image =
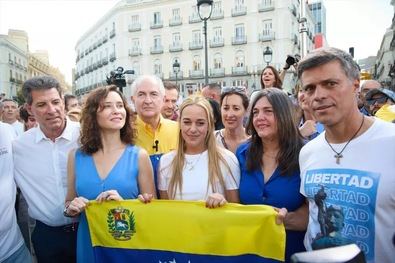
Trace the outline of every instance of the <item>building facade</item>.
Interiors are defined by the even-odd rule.
[[[28,53],[27,36],[26,32],[18,30],[9,30],[8,35],[0,35],[0,94],[4,93],[6,98],[15,98],[19,89],[21,88],[23,81],[27,80],[28,74]]]
[[[85,94],[99,85],[104,84],[108,73],[120,66],[134,70],[134,78],[142,74],[155,74],[165,80],[177,81],[180,86],[181,93],[185,96],[199,90],[204,84],[205,65],[203,23],[200,19],[196,5],[196,0],[123,0],[116,5],[82,36],[76,45],[75,91],[77,95]],[[268,46],[273,52],[270,64],[281,70],[288,54],[300,54],[300,39],[298,31],[299,0],[214,0],[211,18],[207,22],[209,82],[216,82],[224,86],[237,86],[244,85],[251,89],[260,87],[259,74],[266,65],[263,59],[263,52]],[[314,21],[310,10],[306,10],[308,25],[308,50],[313,49]],[[180,63],[180,71],[176,76],[171,65],[176,61]],[[293,85],[287,85],[288,77],[291,84],[294,75],[291,71],[285,82],[285,88],[291,89]],[[125,93],[130,92],[128,88]]]

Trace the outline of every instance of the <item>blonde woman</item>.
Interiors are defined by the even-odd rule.
[[[240,177],[240,171],[238,162],[233,153],[221,147],[217,146],[213,131],[214,131],[214,123],[213,114],[209,102],[201,96],[196,96],[187,98],[180,107],[180,117],[179,119],[180,129],[178,141],[178,149],[163,155],[160,161],[159,178],[159,191],[161,199],[192,200],[206,200],[206,206],[212,208],[221,206],[228,202],[239,203],[239,198],[238,189]]]

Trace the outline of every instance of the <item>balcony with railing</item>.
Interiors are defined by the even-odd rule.
[[[176,80],[176,74],[172,71],[170,71],[169,74],[169,80],[173,80],[172,81]],[[183,78],[183,71],[179,71],[177,74],[177,80],[182,80]]]
[[[238,75],[238,76],[242,75],[246,75],[248,74],[247,69],[247,67],[245,66],[235,66],[237,67],[232,67],[232,75]]]
[[[214,77],[212,78],[219,77],[224,77],[225,75],[225,68],[213,68],[211,69],[210,70],[210,77]]]
[[[192,50],[203,49],[203,43],[200,41],[193,41],[189,43],[189,50]]]
[[[14,61],[10,59],[9,59],[8,63],[11,65],[14,65]]]
[[[259,41],[266,42],[266,41],[270,41],[275,39],[275,32],[271,30],[264,30],[263,32],[259,34]]]
[[[247,7],[244,5],[238,5],[233,8],[232,9],[231,13],[232,17],[246,15],[247,13]]]
[[[132,23],[128,25],[128,31],[131,32],[141,31],[141,23]]]
[[[200,70],[190,70],[189,73],[189,78],[193,79],[197,79],[204,78],[204,76],[203,69],[198,69]]]
[[[108,58],[107,57],[103,57],[102,59],[102,63],[103,65],[107,65],[108,63]]]
[[[213,20],[223,19],[224,17],[224,11],[221,9],[216,8],[212,10],[212,13],[210,19]]]
[[[242,35],[240,36],[232,37],[232,45],[240,45],[245,44],[247,43],[247,39],[246,35]]]
[[[109,58],[110,62],[112,62],[116,60],[116,57],[115,52],[113,53],[111,53]]]
[[[110,32],[109,37],[112,38],[116,35],[115,29],[112,29]]]
[[[212,39],[209,44],[210,48],[223,47],[224,45],[224,38],[222,37],[216,37]]]
[[[271,11],[275,9],[274,5],[274,1],[276,0],[269,0],[271,1],[266,0],[262,0],[258,5],[258,11],[260,12],[264,12]]]
[[[169,45],[169,52],[178,52],[183,51],[182,43],[178,42],[176,42]]]
[[[157,45],[159,46],[154,46],[150,48],[150,54],[162,54],[164,52],[163,47],[162,45]]]
[[[130,50],[129,48],[129,56],[132,57],[140,56],[142,54],[141,47],[137,46],[133,46]]]
[[[108,37],[107,36],[103,36],[102,42],[103,44],[107,42],[108,41]]]
[[[155,29],[162,28],[163,26],[163,20],[159,20],[155,21],[152,21],[150,27],[151,29]]]
[[[193,12],[191,16],[189,16],[189,23],[196,23],[201,22],[201,20],[198,13],[197,12]]]
[[[169,21],[169,26],[175,26],[182,25],[182,18],[178,16],[179,17],[172,17]]]

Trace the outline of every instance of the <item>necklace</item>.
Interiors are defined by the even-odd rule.
[[[198,163],[202,154],[203,154],[203,152],[199,154],[198,159],[197,157],[195,161],[191,161],[185,160],[186,164],[189,168],[186,168],[190,171],[192,171],[194,168]]]
[[[329,142],[325,135],[324,137],[327,143],[333,152],[335,153],[334,158],[336,158],[336,164],[340,164],[340,158],[343,158],[342,152],[343,154],[343,152],[351,141],[352,141],[359,132],[361,129],[364,123],[364,116],[362,116],[362,120],[360,126],[356,132],[354,134],[347,142],[343,148],[342,148],[340,152],[337,152]]]

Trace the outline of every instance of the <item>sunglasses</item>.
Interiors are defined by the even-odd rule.
[[[245,94],[246,92],[246,88],[244,87],[223,87],[221,90],[221,94],[223,94],[233,92]]]
[[[376,103],[377,102],[378,104],[382,104],[386,102],[388,98],[385,96],[377,98],[366,100],[366,101],[368,105],[372,105]]]

